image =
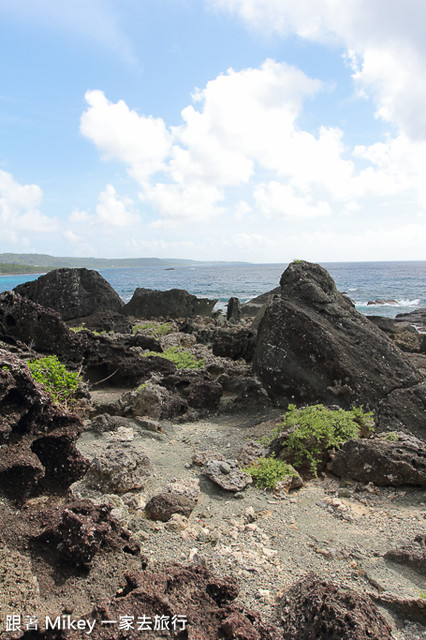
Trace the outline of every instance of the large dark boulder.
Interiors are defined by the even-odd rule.
[[[81,478],[88,466],[88,462],[78,451],[75,445],[76,441],[83,429],[83,425],[78,415],[65,411],[54,403],[41,385],[35,382],[25,362],[5,351],[0,350],[0,485],[2,492],[18,503],[22,503],[30,496],[47,492],[55,494],[65,493],[70,485]]]
[[[13,290],[21,295],[44,306],[56,310],[64,320],[84,317],[100,311],[120,311],[123,305],[122,300],[108,282],[96,271],[83,268],[60,268],[41,276],[36,280],[19,285]]]
[[[380,486],[399,486],[408,485],[426,487],[426,444],[415,437],[400,433],[395,435],[397,440],[393,441],[382,438],[349,440],[342,445],[335,455],[330,469],[335,475],[366,483],[371,482]]]
[[[408,323],[424,334],[426,331],[426,308],[420,308],[408,313],[398,314],[395,319],[398,322]]]
[[[176,289],[165,291],[160,291],[142,288],[137,288],[134,293],[130,301],[124,306],[122,310],[124,314],[138,318],[150,319],[159,317],[172,319],[199,316],[210,316],[217,301],[204,298],[198,298],[184,290]]]
[[[406,390],[422,383],[422,376],[404,355],[381,330],[356,310],[350,300],[338,292],[332,279],[324,268],[317,265],[301,261],[292,263],[286,270],[281,279],[281,298],[277,298],[270,303],[259,326],[257,343],[254,360],[254,368],[273,397],[284,401],[295,400],[299,402],[321,402],[349,408],[354,405],[376,410],[382,407],[389,395],[399,389]],[[404,428],[411,429],[411,420],[415,421],[414,429],[418,434],[417,425],[426,407],[417,394],[412,408],[410,399],[406,399],[405,408],[392,405],[392,412],[385,417],[378,416],[378,429],[392,427],[389,423],[404,408],[408,418]],[[417,417],[410,418],[411,407]]]
[[[311,572],[290,587],[281,598],[278,606],[279,618],[283,628],[283,640],[365,640],[370,637],[376,640],[392,640],[391,628],[369,597],[351,590],[343,589],[334,582],[323,580]]]
[[[264,293],[254,298],[241,305],[241,311],[243,316],[255,317],[265,304],[268,304],[275,296],[280,296],[281,292],[280,287],[277,287],[272,290]]]

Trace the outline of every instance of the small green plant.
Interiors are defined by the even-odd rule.
[[[273,490],[277,484],[279,482],[288,476],[297,476],[296,472],[290,465],[283,461],[271,456],[272,457],[260,458],[258,462],[245,469],[245,471],[251,475],[256,486],[262,488]]]
[[[136,391],[137,393],[142,391],[143,389],[147,388],[148,384],[149,383],[145,382],[141,384],[136,388]]]
[[[133,333],[135,334],[139,331],[147,330],[155,337],[160,337],[169,334],[171,330],[171,324],[167,322],[163,323],[148,322],[143,324],[137,324],[133,326]]]
[[[94,335],[104,335],[108,333],[111,334],[115,333],[112,330],[108,332],[105,330],[99,331],[95,331],[97,330],[87,328],[84,322],[80,325],[75,327],[69,327],[72,332],[77,333],[78,333],[84,330],[89,332],[93,334]]]
[[[426,590],[420,589],[419,592],[420,596],[422,599],[426,599]]]
[[[31,360],[27,363],[33,378],[44,386],[52,398],[54,402],[66,405],[78,389],[80,378],[79,373],[68,371],[64,365],[60,363],[56,355],[52,355],[43,358]]]
[[[84,322],[81,325],[73,327],[69,327],[70,330],[75,333],[78,333],[82,331],[87,329]]]
[[[197,360],[187,349],[175,347],[171,346],[161,353],[150,351],[143,354],[143,357],[151,357],[149,356],[161,357],[169,360],[175,364],[178,369],[202,369],[205,365],[205,360],[201,359]]]
[[[293,454],[295,468],[308,463],[312,473],[316,476],[319,465],[325,451],[330,448],[339,446],[347,440],[360,437],[372,431],[373,423],[373,412],[365,412],[360,408],[354,408],[348,411],[342,409],[332,410],[321,404],[317,404],[297,409],[295,405],[289,405],[288,409],[281,422],[274,432],[277,437],[284,431],[289,432],[282,444]]]
[[[394,432],[387,432],[387,433],[383,435],[383,438],[388,441],[392,442],[396,442],[399,441],[399,437],[400,438],[398,434]]]

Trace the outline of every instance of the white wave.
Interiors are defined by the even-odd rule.
[[[411,300],[407,299],[399,299],[401,300],[396,300],[392,302],[388,302],[373,304],[368,304],[368,301],[355,301],[356,307],[372,307],[370,308],[379,307],[417,307],[420,303],[420,299],[415,299]]]

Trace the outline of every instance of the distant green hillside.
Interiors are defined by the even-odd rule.
[[[54,268],[63,267],[68,267],[73,268],[82,267],[98,269],[128,267],[141,267],[162,266],[166,267],[194,265],[194,266],[222,264],[219,262],[203,262],[192,260],[173,259],[143,258],[115,259],[95,258],[56,257],[44,254],[26,254],[2,253],[0,256],[0,265],[29,265],[35,267],[42,267],[42,271]],[[14,271],[13,273],[29,273],[39,272],[41,269],[29,271]],[[245,264],[236,262],[231,264]],[[12,273],[11,270],[6,273]]]
[[[6,263],[0,263],[0,275],[15,274],[28,274],[39,273],[47,271],[53,268],[44,267],[42,268],[31,265],[26,264]]]

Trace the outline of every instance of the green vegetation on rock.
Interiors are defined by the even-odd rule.
[[[170,346],[164,352],[160,353],[152,351],[149,351],[143,354],[143,357],[148,357],[152,356],[157,357],[161,357],[169,360],[175,364],[178,369],[202,369],[205,365],[205,359],[200,359],[198,360],[186,349]]]
[[[293,464],[297,468],[304,464],[308,463],[312,473],[316,476],[324,451],[334,447],[338,447],[344,442],[350,439],[358,438],[362,435],[368,435],[373,429],[373,412],[365,412],[360,408],[354,408],[350,410],[336,409],[330,409],[321,404],[307,406],[299,409],[291,404],[274,432],[275,436],[279,437],[283,432],[289,432],[281,444],[293,454],[294,460]]]
[[[260,458],[257,463],[256,463],[245,469],[245,471],[251,475],[254,483],[257,487],[272,490],[276,487],[277,483],[281,481],[288,476],[297,476],[296,472],[290,465],[283,461],[271,456],[272,457]]]
[[[137,332],[146,330],[150,332],[150,334],[157,338],[161,336],[167,335],[171,330],[171,326],[169,322],[163,323],[148,322],[141,324],[137,324],[133,326],[133,333],[136,334]]]
[[[77,390],[79,385],[80,377],[78,373],[68,371],[64,365],[60,363],[56,355],[41,358],[28,361],[28,366],[33,377],[37,382],[43,384],[46,390],[55,402],[59,404],[65,405],[70,401]]]

